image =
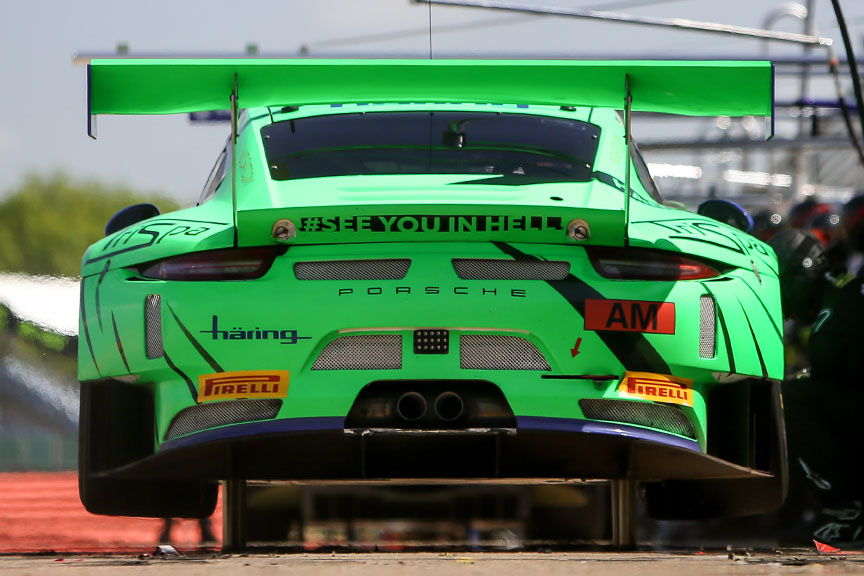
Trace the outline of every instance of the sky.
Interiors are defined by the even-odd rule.
[[[26,174],[62,171],[74,177],[126,185],[142,191],[164,193],[184,204],[193,204],[228,134],[225,125],[190,125],[185,116],[100,116],[96,142],[86,136],[85,67],[73,64],[74,54],[108,54],[124,43],[132,55],[242,55],[248,44],[255,44],[262,56],[296,56],[304,48],[310,55],[430,57],[430,7],[407,0],[207,0],[151,0],[135,3],[118,0],[80,0],[76,2],[0,0],[3,15],[0,51],[4,79],[0,96],[0,199],[21,183]],[[689,57],[747,55],[751,57],[801,54],[801,47],[722,36],[557,17],[540,17],[434,5],[431,10],[431,55],[437,57],[458,55],[479,57],[548,56],[581,58],[606,55]],[[719,2],[672,0],[523,0],[523,4],[615,10],[641,16],[674,17],[756,27],[762,26],[769,13],[787,3],[770,0],[726,0]],[[844,54],[830,0],[811,0],[818,34],[834,38],[837,53]],[[860,46],[864,23],[864,1],[842,0],[856,46]],[[774,29],[801,32],[802,21],[789,17],[778,20]]]

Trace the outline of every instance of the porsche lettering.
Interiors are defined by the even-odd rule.
[[[422,295],[433,296],[447,294],[462,296],[472,295],[479,296],[505,296],[515,298],[526,298],[528,294],[526,289],[518,288],[505,289],[488,287],[474,288],[466,286],[445,287],[435,286],[416,287],[406,286],[387,287],[373,286],[364,288],[356,288],[344,287],[337,290],[337,296],[366,295],[372,296],[389,295]]]

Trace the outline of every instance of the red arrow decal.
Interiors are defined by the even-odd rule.
[[[579,349],[581,345],[582,339],[581,337],[577,339],[577,340],[574,347],[571,350],[571,357],[574,357],[580,353]]]

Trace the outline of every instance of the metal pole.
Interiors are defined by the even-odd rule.
[[[815,23],[811,15],[812,0],[808,0],[808,7],[798,3],[790,3],[782,5],[768,14],[763,21],[762,25],[764,29],[770,29],[780,20],[785,17],[792,17],[802,21],[804,33],[809,35],[815,33]],[[792,150],[788,160],[794,175],[794,195],[797,202],[802,196],[803,187],[808,180],[805,168],[804,156],[806,152],[805,147]],[[800,78],[800,102],[804,102],[807,96],[810,68],[808,64],[802,64]],[[802,139],[807,131],[808,118],[802,113],[798,122],[798,138]],[[812,46],[804,44],[803,49],[802,61],[806,61],[811,53]],[[769,165],[771,171],[776,171],[774,154],[769,152]],[[743,157],[742,170],[749,171],[750,167],[746,152]],[[767,41],[763,46],[763,54],[768,60],[768,46]]]
[[[814,156],[809,149],[803,148],[797,151],[794,162],[795,178],[793,183],[799,196],[803,196],[804,190],[815,178],[818,173],[818,167],[814,165]],[[814,9],[815,5],[814,0],[807,0],[807,15],[804,21],[804,33],[809,34],[814,34],[816,29]],[[800,98],[803,103],[809,97],[810,71],[809,65],[803,65],[800,81]],[[799,119],[798,139],[804,139],[811,130],[811,124],[814,120],[802,113]],[[805,45],[802,49],[802,56],[806,59],[811,53],[813,47]]]
[[[611,481],[612,517],[612,547],[619,549],[634,549],[637,545],[637,523],[636,494],[636,482],[628,479],[616,480]]]
[[[816,31],[815,14],[814,15],[815,4],[815,0],[807,0],[807,16],[804,22],[805,34],[810,35],[815,35]],[[805,64],[802,69],[800,94],[803,102],[809,95],[810,71],[810,66]],[[811,54],[812,50],[812,46],[805,45],[802,49],[802,59],[806,60]],[[798,133],[803,136],[804,129]]]
[[[246,492],[247,486],[245,480],[225,480],[223,484],[223,539],[222,550],[228,552],[239,552],[245,550],[247,546],[246,499]]]
[[[630,14],[574,8],[561,8],[546,6],[536,6],[501,3],[489,0],[414,0],[419,3],[432,3],[440,5],[481,8],[524,13],[610,21],[615,22],[715,33],[818,46],[831,46],[833,40],[828,38],[792,33],[767,30],[715,23],[675,18],[638,17]]]

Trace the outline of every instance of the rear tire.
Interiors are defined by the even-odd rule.
[[[115,478],[105,473],[149,456],[154,453],[155,421],[152,393],[146,388],[112,380],[81,382],[79,429],[79,495],[84,506],[90,513],[117,516],[128,516],[166,518],[206,518],[214,512],[219,484],[194,480],[171,481]]]

